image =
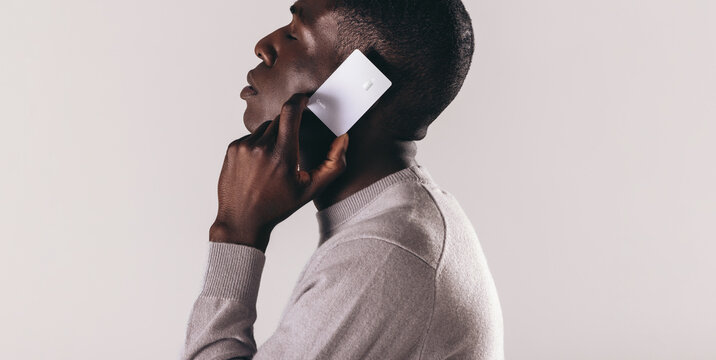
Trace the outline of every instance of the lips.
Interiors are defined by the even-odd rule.
[[[243,88],[240,94],[240,96],[242,99],[246,99],[250,97],[258,94],[258,92],[251,86],[245,86],[247,87]]]
[[[254,85],[254,83],[253,76],[251,71],[250,70],[247,74],[247,81],[250,85],[242,89],[240,96],[243,99],[247,99],[247,98],[258,94],[258,92]]]

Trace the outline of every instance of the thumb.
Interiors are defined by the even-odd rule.
[[[348,145],[348,134],[346,133],[336,138],[332,143],[325,161],[316,168],[309,171],[300,170],[298,173],[299,182],[305,189],[304,194],[306,202],[310,200],[341,174],[346,169],[346,162],[345,155]]]

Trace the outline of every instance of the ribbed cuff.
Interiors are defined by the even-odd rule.
[[[209,242],[209,252],[207,270],[205,276],[203,289],[199,296],[228,298],[256,303],[261,276],[265,261],[265,254],[261,251],[250,246],[226,243]]]

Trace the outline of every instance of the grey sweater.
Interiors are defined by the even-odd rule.
[[[209,242],[209,256],[203,289],[194,304],[188,324],[183,359],[221,360],[237,358],[250,359],[503,359],[503,321],[497,292],[476,234],[470,222],[453,196],[438,187],[424,167],[417,165],[391,174],[335,204],[316,213],[320,234],[317,248],[301,273],[275,332],[258,350],[253,334],[253,325],[256,319],[256,302],[265,256],[261,251],[248,246]]]

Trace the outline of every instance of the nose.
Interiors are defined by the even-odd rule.
[[[254,51],[256,55],[264,62],[267,67],[272,67],[275,62],[277,55],[277,34],[282,30],[277,28],[277,30],[258,41],[255,47]]]

